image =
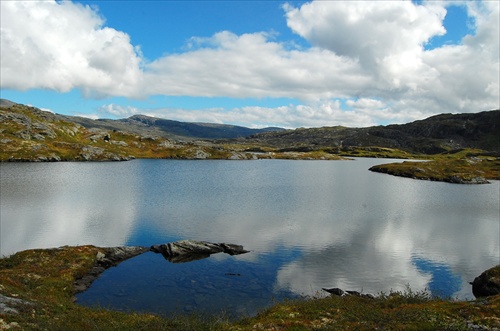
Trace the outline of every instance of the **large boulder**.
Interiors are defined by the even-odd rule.
[[[185,240],[175,242],[151,246],[150,250],[156,253],[161,253],[169,262],[179,263],[202,259],[208,257],[212,254],[224,252],[230,255],[237,255],[247,253],[248,251],[243,249],[243,246],[239,245],[224,243],[212,243],[204,241]]]
[[[472,283],[472,289],[474,296],[478,298],[483,297],[491,296],[500,294],[500,264],[487,270],[483,272],[480,276],[476,277]]]

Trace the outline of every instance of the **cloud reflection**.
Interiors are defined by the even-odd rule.
[[[272,265],[275,271],[275,290],[291,290],[298,294],[312,294],[324,287],[336,287],[376,294],[381,291],[404,290],[408,284],[415,290],[436,287],[436,270],[443,271],[452,283],[445,294],[464,298],[473,297],[467,282],[499,261],[499,181],[486,185],[469,186],[411,180],[366,171],[370,166],[382,160],[362,160],[327,162],[315,161],[186,161],[140,160],[117,164],[66,164],[56,171],[49,169],[60,165],[30,165],[31,169],[42,166],[49,176],[32,175],[29,179],[33,191],[26,192],[21,181],[2,177],[2,254],[28,248],[51,247],[67,244],[124,245],[152,245],[183,239],[237,243],[253,252],[237,259]],[[293,258],[283,258],[282,252],[294,252]],[[422,265],[434,266],[426,269]]]
[[[136,218],[136,197],[133,168],[115,166],[111,168],[111,164],[50,163],[48,164],[2,164],[1,230],[1,255],[7,255],[17,251],[32,248],[47,248],[68,245],[78,245],[91,244],[99,246],[117,246],[125,244],[133,228]],[[116,182],[113,172],[119,174],[120,180],[126,178],[128,183]],[[23,168],[11,173],[7,167]]]

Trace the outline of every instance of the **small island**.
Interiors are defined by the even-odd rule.
[[[500,159],[482,151],[474,150],[459,150],[452,153],[448,153],[438,156],[426,162],[405,161],[401,163],[392,163],[373,166],[369,170],[376,172],[384,173],[404,177],[423,180],[438,181],[461,184],[485,184],[489,183],[488,179],[493,180],[500,180]]]

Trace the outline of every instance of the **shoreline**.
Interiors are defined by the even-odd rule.
[[[85,290],[104,270],[145,252],[150,248],[134,246],[110,247],[87,246],[64,246],[59,248],[27,250],[0,259],[0,325],[0,329],[10,329],[37,330],[41,329],[60,330],[85,330],[91,328],[118,330],[128,329],[201,330],[284,330],[291,328],[307,330],[312,329],[353,330],[396,329],[400,330],[421,329],[486,330],[500,330],[500,320],[497,314],[500,304],[500,294],[470,301],[455,301],[430,297],[429,293],[408,291],[403,293],[397,292],[375,296],[332,296],[321,298],[308,298],[278,303],[254,316],[231,322],[222,316],[181,316],[163,317],[153,314],[131,312],[127,313],[98,308],[83,307],[75,303],[74,296],[78,291]],[[493,269],[500,275],[500,264]]]

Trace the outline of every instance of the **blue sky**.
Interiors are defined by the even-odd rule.
[[[423,1],[209,1],[57,1],[1,1],[1,97],[58,113],[96,118],[120,118],[141,114],[183,121],[235,124],[251,127],[278,126],[290,128],[341,125],[354,127],[407,122],[441,113],[476,112],[499,108],[499,22],[500,10],[498,1],[451,2]]]

